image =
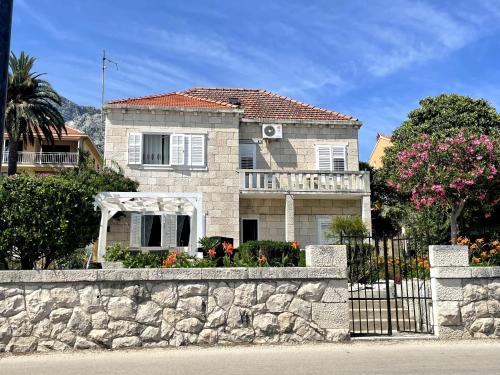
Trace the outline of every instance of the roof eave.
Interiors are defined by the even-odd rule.
[[[157,110],[170,111],[193,112],[230,113],[244,113],[243,109],[239,108],[215,108],[197,107],[175,106],[149,105],[137,105],[114,103],[116,104],[106,103],[103,110],[113,109],[132,110],[140,110],[153,111]]]
[[[330,125],[349,126],[353,126],[360,127],[364,124],[360,121],[355,119],[347,120],[325,120],[303,119],[292,119],[270,118],[248,118],[244,117],[240,120],[243,122],[252,123],[276,123],[287,124],[320,125]]]

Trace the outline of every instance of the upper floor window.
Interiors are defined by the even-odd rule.
[[[128,164],[141,165],[190,166],[206,166],[205,141],[206,135],[202,134],[154,134],[130,133],[128,141]]]
[[[240,168],[243,169],[255,169],[256,167],[256,144],[254,143],[240,143]]]
[[[316,145],[316,159],[317,169],[321,171],[346,171],[346,145]]]

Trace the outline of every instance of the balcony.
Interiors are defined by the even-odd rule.
[[[240,176],[240,191],[243,193],[283,193],[287,192],[302,193],[319,193],[365,195],[370,193],[370,185],[369,172],[359,171],[330,172],[316,171],[280,171],[248,169],[240,169],[238,172]]]
[[[18,165],[27,165],[34,166],[38,165],[67,166],[73,166],[77,165],[79,158],[78,152],[33,152],[19,151],[18,154]],[[6,164],[8,163],[8,152],[3,152],[3,163]]]

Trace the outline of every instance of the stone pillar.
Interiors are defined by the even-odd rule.
[[[362,220],[368,230],[369,235],[371,236],[372,234],[371,213],[371,205],[370,196],[368,195],[362,197],[361,208],[362,208],[361,217],[362,215]]]
[[[290,194],[286,194],[285,197],[286,202],[285,207],[285,241],[291,241],[295,240],[294,217],[294,197]]]
[[[308,245],[305,250],[306,254],[306,265],[310,274],[313,275],[317,272],[325,277],[332,278],[327,282],[325,290],[321,299],[311,304],[312,320],[321,328],[326,329],[326,339],[330,341],[336,341],[349,339],[350,335],[349,327],[350,322],[348,292],[347,273],[347,251],[345,245],[325,245],[321,246],[313,245]]]
[[[431,290],[433,305],[433,326],[435,335],[444,339],[465,337],[466,332],[462,322],[461,309],[461,303],[463,299],[463,291],[462,278],[471,278],[471,270],[469,266],[468,251],[467,246],[451,246],[447,245],[439,246],[435,245],[429,247],[429,260],[431,267]]]

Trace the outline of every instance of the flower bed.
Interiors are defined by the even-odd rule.
[[[134,253],[120,244],[108,246],[106,252],[106,261],[120,262],[127,268],[201,268],[224,267],[290,267],[305,266],[304,255],[297,241],[288,242],[274,241],[251,241],[241,245],[239,249],[234,249],[232,244],[225,242],[220,244],[212,239],[205,238],[200,241],[203,245],[205,257],[201,258],[191,256],[182,251],[174,249],[168,251],[145,253],[140,252]],[[223,249],[223,255],[218,257],[216,249],[221,244]]]
[[[463,245],[467,245],[469,250],[469,260],[471,265],[476,266],[500,266],[500,240],[489,241],[491,242],[486,241],[482,238],[479,238],[473,241],[466,237],[458,237],[458,244]]]

